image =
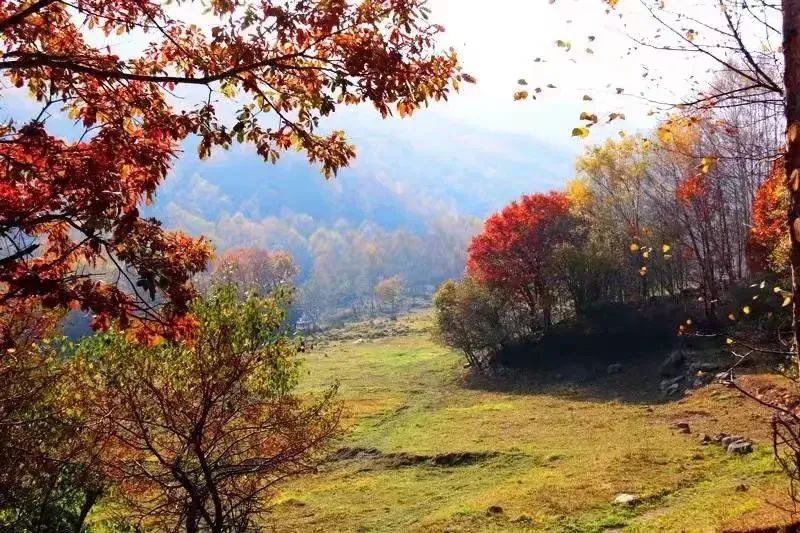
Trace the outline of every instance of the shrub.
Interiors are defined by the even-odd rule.
[[[100,466],[107,477],[115,483],[125,503],[125,517],[135,517],[138,527],[193,531],[239,531],[257,529],[257,517],[266,510],[271,488],[282,479],[313,470],[321,460],[327,444],[337,432],[340,408],[334,400],[335,386],[315,401],[306,401],[294,393],[298,374],[297,354],[302,350],[302,343],[283,334],[284,302],[280,296],[264,299],[251,294],[242,302],[233,286],[214,289],[191,309],[198,322],[196,338],[182,342],[156,341],[147,346],[130,341],[126,334],[116,330],[84,340],[69,368],[72,376],[65,397],[79,398],[72,407],[78,422],[96,435]]]

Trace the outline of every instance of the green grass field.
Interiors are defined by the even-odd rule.
[[[600,376],[581,385],[550,379],[505,377],[501,381],[468,381],[459,355],[432,342],[429,331],[430,315],[419,313],[403,319],[404,335],[372,339],[342,340],[319,344],[307,357],[302,385],[305,390],[318,390],[338,379],[346,409],[347,436],[336,446],[370,450],[327,463],[320,473],[284,485],[278,494],[272,525],[279,531],[691,531],[743,530],[789,519],[788,513],[775,507],[786,503],[787,484],[773,464],[767,434],[767,414],[732,390],[719,385],[708,386],[679,401],[664,403],[653,393],[658,380],[629,365],[620,376]],[[718,445],[700,445],[699,433],[741,433],[755,440],[755,453],[742,457],[726,455]],[[424,457],[465,451],[476,455],[458,464],[431,465]],[[639,496],[640,504],[628,507],[613,504],[616,495],[625,492]],[[672,427],[676,421],[689,421],[691,434],[681,434]]]

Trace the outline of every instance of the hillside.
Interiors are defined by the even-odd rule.
[[[185,144],[183,157],[159,192],[151,211],[172,227],[209,234],[225,245],[226,234],[219,231],[219,222],[235,216],[256,223],[271,216],[304,229],[343,222],[355,227],[369,222],[387,230],[403,229],[420,234],[441,216],[485,217],[522,193],[559,187],[572,171],[569,154],[520,134],[498,133],[488,138],[480,129],[435,115],[383,121],[364,110],[352,110],[326,124],[327,129],[344,127],[357,151],[357,159],[328,182],[300,155],[288,153],[275,165],[268,165],[248,147],[234,145],[230,151],[217,150],[208,162],[198,160],[193,142]]]
[[[550,374],[524,380],[507,378],[486,387],[480,380],[465,381],[461,357],[429,340],[430,315],[423,313],[404,318],[398,325],[360,325],[338,333],[336,339],[317,343],[306,362],[303,388],[317,391],[338,378],[347,412],[348,435],[338,444],[332,460],[319,474],[282,486],[272,524],[280,531],[657,531],[697,531],[740,530],[779,522],[785,515],[774,506],[785,501],[787,485],[773,464],[767,430],[768,414],[723,385],[709,385],[677,401],[666,401],[658,391],[656,366],[663,354],[625,363],[621,375],[598,374],[574,383]],[[720,432],[746,435],[756,443],[752,455],[728,456],[718,444],[701,444],[701,434],[713,435]],[[635,495],[637,504],[629,506],[612,503],[621,492]],[[688,435],[675,428],[680,421],[690,424]]]

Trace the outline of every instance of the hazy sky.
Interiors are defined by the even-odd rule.
[[[629,35],[652,35],[657,25],[646,13],[638,0],[621,0],[617,11],[609,12],[602,0],[558,0],[552,4],[547,0],[429,0],[432,20],[445,26],[446,31],[441,44],[456,48],[466,72],[478,78],[477,85],[466,87],[447,102],[422,112],[429,115],[424,119],[415,119],[422,125],[441,116],[454,123],[488,132],[505,132],[527,136],[539,143],[570,154],[580,153],[585,145],[618,133],[620,129],[632,132],[650,129],[663,114],[650,115],[655,106],[642,98],[640,94],[657,101],[678,101],[686,95],[688,77],[704,78],[711,63],[698,56],[643,49],[628,52],[634,44]],[[597,113],[601,120],[611,112],[624,112],[628,120],[596,128],[587,140],[570,137],[572,127],[580,125],[579,116],[582,111]],[[536,86],[544,89],[535,101],[514,102],[512,98],[519,78],[526,79],[530,94]],[[681,0],[681,6],[708,20],[720,14],[708,9],[709,1]],[[357,129],[364,119],[360,110],[354,113],[360,120],[348,121],[349,112],[334,121]],[[571,51],[555,46],[558,40],[571,42]],[[583,101],[584,95],[592,96],[593,101]],[[624,94],[617,95],[617,87],[624,89]],[[557,88],[546,88],[553,83]]]

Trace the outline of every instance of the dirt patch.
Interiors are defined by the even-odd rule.
[[[385,453],[375,448],[349,447],[344,447],[333,453],[330,458],[331,462],[353,461],[368,462],[371,468],[385,468],[389,469],[423,465],[441,467],[448,467],[466,466],[499,456],[498,452],[455,452],[432,455],[419,455],[402,452],[390,453]]]

